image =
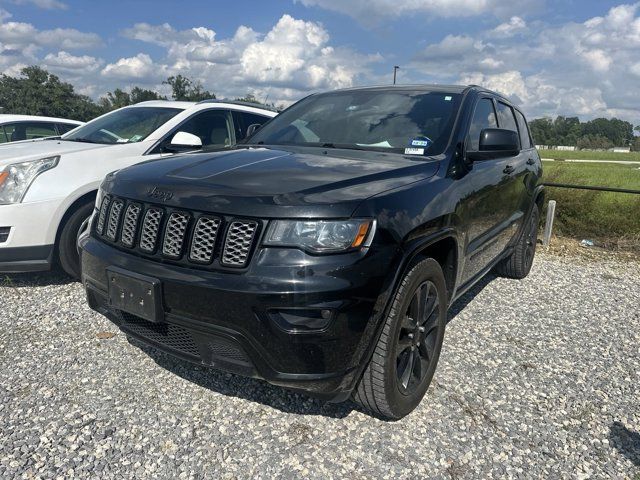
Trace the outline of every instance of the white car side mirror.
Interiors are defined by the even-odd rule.
[[[178,131],[173,137],[170,144],[172,146],[186,148],[184,147],[200,148],[202,147],[202,143],[201,139],[197,136],[193,134],[182,131]]]

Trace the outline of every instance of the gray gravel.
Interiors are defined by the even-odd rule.
[[[640,478],[640,264],[588,263],[541,255],[527,280],[490,279],[455,305],[436,379],[419,409],[400,422],[388,423],[369,417],[352,404],[328,405],[257,381],[192,366],[152,350],[135,348],[113,325],[86,307],[82,287],[54,274],[13,276],[0,282],[0,477],[207,478],[489,478]],[[116,334],[111,338],[97,338],[106,331]]]

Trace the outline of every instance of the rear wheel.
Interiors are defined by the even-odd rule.
[[[539,217],[538,205],[534,205],[530,217],[521,237],[516,245],[512,254],[496,266],[495,271],[501,276],[516,279],[523,279],[528,275],[531,269],[535,255],[537,240]]]
[[[90,202],[82,205],[71,214],[67,219],[62,229],[58,244],[58,259],[61,267],[67,274],[76,279],[80,279],[81,273],[80,260],[76,244],[79,231],[83,223],[91,216],[94,206],[94,202]]]
[[[423,398],[434,375],[443,342],[447,310],[447,297],[445,279],[440,265],[434,259],[426,259],[415,265],[404,278],[397,293],[372,357],[362,377],[354,394],[354,400],[373,414],[388,419],[400,419],[413,411]]]

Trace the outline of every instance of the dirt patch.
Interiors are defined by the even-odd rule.
[[[539,245],[540,250],[546,253],[562,257],[577,257],[589,260],[599,261],[602,260],[615,260],[627,262],[631,261],[640,263],[640,239],[636,238],[624,238],[613,240],[593,240],[594,246],[584,246],[581,241],[573,238],[554,236],[548,249]]]

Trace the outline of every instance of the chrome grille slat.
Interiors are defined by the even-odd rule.
[[[189,221],[189,214],[182,212],[173,212],[168,218],[163,242],[162,253],[166,256],[173,258],[179,258],[181,255],[186,231]]]
[[[140,249],[151,254],[155,249],[161,222],[163,215],[163,211],[157,208],[151,207],[146,211],[143,222],[142,231],[140,237]]]
[[[258,226],[257,222],[248,220],[236,220],[231,223],[227,232],[221,261],[222,265],[241,267],[246,265],[256,232]]]
[[[110,196],[105,196],[101,204],[96,229],[98,234],[102,235],[104,232],[104,228],[106,220],[108,210],[110,202]]]
[[[115,241],[116,239],[117,232],[121,217],[124,202],[120,200],[113,200],[109,213],[108,226],[107,224],[106,236],[110,241]]]
[[[130,247],[134,246],[139,217],[142,209],[140,205],[132,203],[133,204],[129,204],[125,212],[121,236],[121,241],[125,246]]]
[[[189,254],[189,260],[198,263],[211,263],[215,246],[217,235],[221,222],[220,218],[207,216],[203,216],[198,219],[195,226],[193,237]]]

